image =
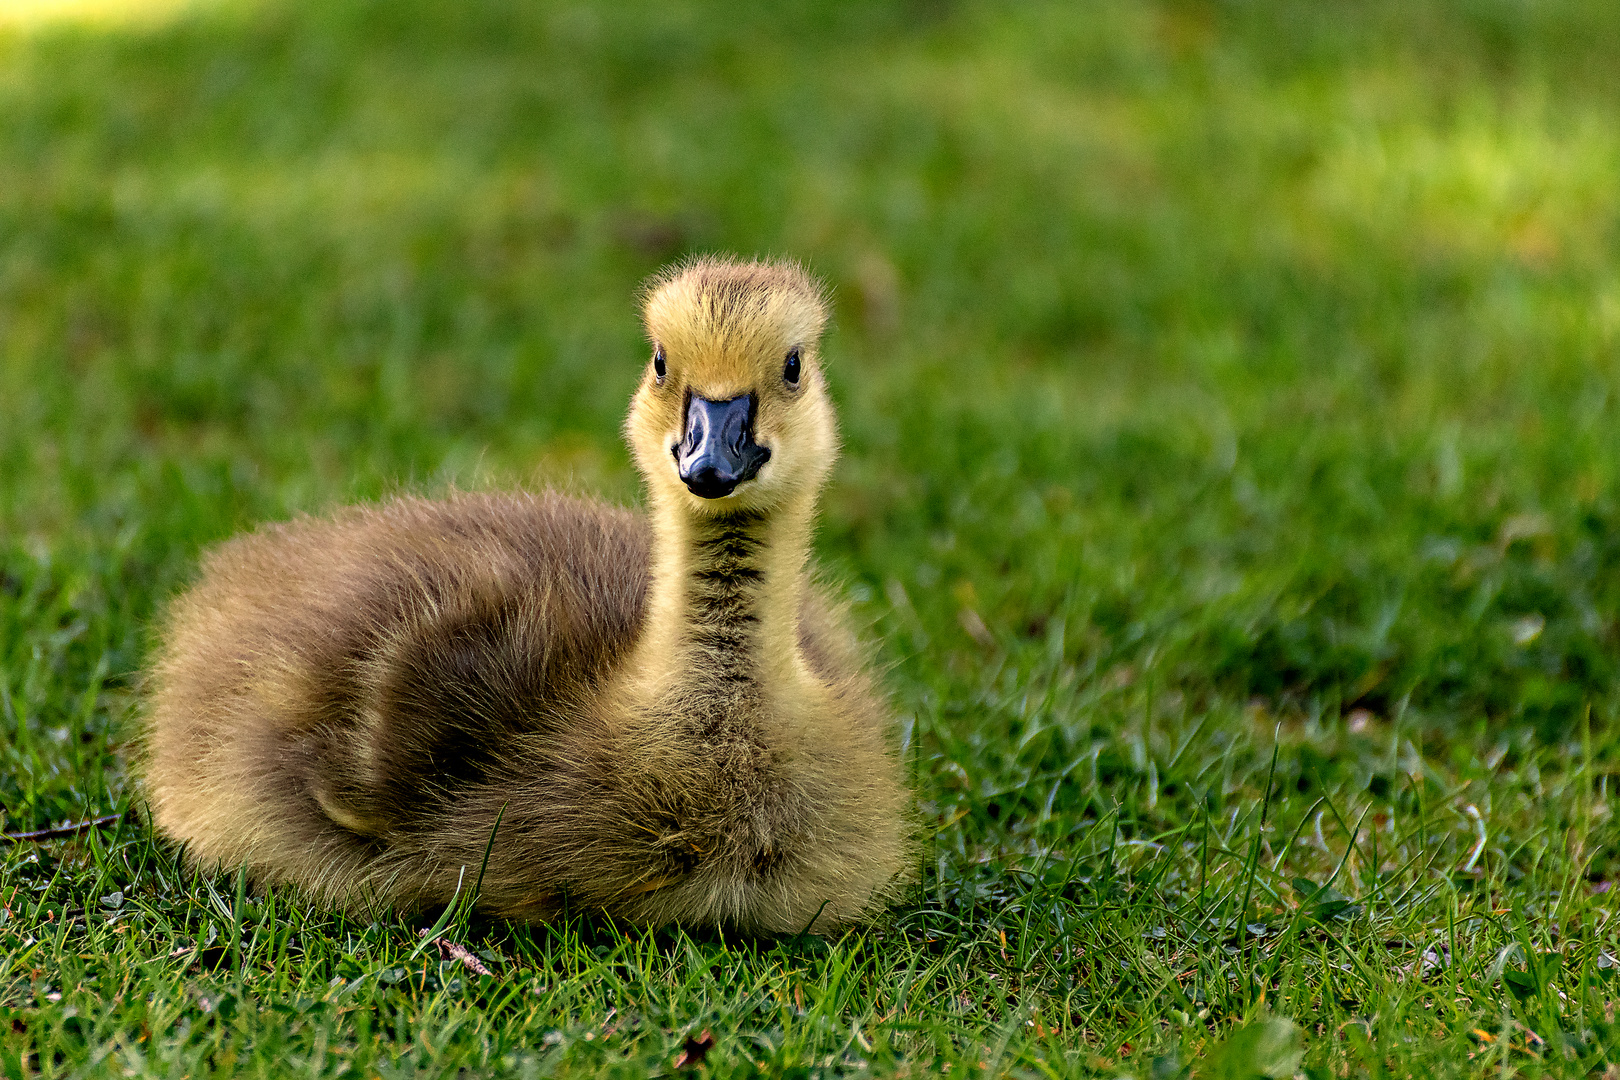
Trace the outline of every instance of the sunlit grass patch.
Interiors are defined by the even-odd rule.
[[[28,29],[64,23],[103,27],[134,26],[152,26],[174,18],[186,12],[217,5],[217,0],[0,0],[0,29]]]
[[[1392,105],[1383,119],[1348,118],[1336,132],[1311,192],[1314,212],[1408,252],[1412,258],[1446,261],[1510,257],[1535,270],[1604,265],[1610,253],[1620,182],[1614,164],[1620,149],[1620,129],[1612,112],[1604,110],[1555,115],[1555,106],[1544,100],[1502,104],[1482,95],[1446,120],[1415,123]]]

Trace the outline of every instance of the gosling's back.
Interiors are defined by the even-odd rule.
[[[391,881],[457,873],[481,839],[445,830],[448,806],[500,768],[500,751],[522,735],[563,737],[579,720],[579,710],[634,642],[646,599],[648,530],[639,515],[550,493],[543,495],[462,495],[442,501],[407,499],[344,511],[333,520],[302,519],[231,540],[207,556],[199,583],[175,602],[153,674],[146,739],[146,791],[158,827],[186,840],[191,856],[204,865],[248,863],[260,879],[313,883],[333,902],[350,903],[362,892],[387,900]],[[430,846],[392,842],[411,835],[433,838]],[[402,857],[436,864],[403,866]]]

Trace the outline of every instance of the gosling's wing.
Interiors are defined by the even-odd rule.
[[[381,832],[434,828],[449,803],[496,776],[520,739],[545,738],[582,721],[586,704],[633,641],[640,624],[646,589],[646,535],[640,519],[622,510],[551,495],[539,497],[487,495],[394,503],[377,559],[378,591],[392,605],[368,651],[354,658],[362,686],[353,709],[353,764],[328,767],[335,782],[328,814],[342,823],[343,808]]]
[[[334,823],[351,833],[380,836],[405,825],[487,770],[513,732],[555,724],[568,701],[603,677],[634,639],[646,591],[646,526],[630,512],[553,495],[460,495],[444,500],[405,499],[343,511],[330,519],[300,519],[232,540],[209,555],[197,586],[174,603],[152,679],[144,769],[158,824],[208,857],[235,859],[241,846],[296,849]]]

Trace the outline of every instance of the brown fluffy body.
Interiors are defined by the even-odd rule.
[[[597,909],[640,923],[725,924],[756,932],[827,930],[870,913],[889,898],[908,866],[907,794],[891,743],[891,716],[835,606],[812,583],[807,563],[815,500],[837,448],[815,348],[826,313],[819,288],[794,265],[697,260],[654,280],[645,298],[646,330],[667,359],[665,379],[648,371],[632,400],[625,432],[649,487],[650,516],[557,495],[460,495],[437,501],[409,498],[276,526],[227,542],[207,556],[199,583],[174,602],[151,678],[141,769],[152,820],[202,867],[245,867],[259,884],[290,883],[337,907],[406,909],[448,902],[483,872],[478,908],[503,917],[546,920],[565,910]],[[759,474],[724,499],[698,499],[680,482],[672,453],[689,393],[716,400],[757,395],[756,440],[772,452]],[[796,388],[783,380],[783,356],[798,347],[805,372]]]

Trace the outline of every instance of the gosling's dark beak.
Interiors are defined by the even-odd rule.
[[[755,443],[752,438],[757,400],[750,394],[724,401],[713,401],[694,395],[689,399],[682,441],[672,448],[680,477],[692,493],[708,500],[726,497],[740,484],[754,477],[770,456],[770,450]]]

